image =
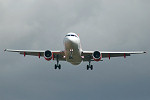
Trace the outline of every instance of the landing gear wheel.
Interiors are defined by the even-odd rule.
[[[93,65],[87,65],[87,70],[91,69],[92,71],[93,69]]]
[[[93,65],[91,65],[91,60],[89,60],[89,65],[87,65],[87,70],[89,70],[89,67],[92,71],[93,69]]]
[[[55,64],[55,67],[53,68],[58,69],[56,68],[61,69],[61,65],[60,64],[58,65]]]
[[[89,65],[87,65],[87,70],[89,70]]]
[[[55,69],[57,69],[57,65],[55,63]]]
[[[61,69],[61,65],[59,64],[58,68]]]
[[[91,70],[93,70],[93,65],[91,65]]]
[[[59,55],[56,55],[56,57],[57,63],[56,63],[54,68],[56,69],[58,69],[56,68],[61,69],[61,65],[59,63]]]

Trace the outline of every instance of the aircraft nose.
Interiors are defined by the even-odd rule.
[[[68,37],[64,40],[66,41],[64,42],[71,43],[73,42],[72,38]]]
[[[76,39],[70,37],[66,37],[64,40],[64,43],[67,45],[77,44],[77,43]]]

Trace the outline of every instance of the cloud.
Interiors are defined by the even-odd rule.
[[[146,0],[131,0],[121,1],[117,0],[113,1],[109,0],[65,0],[61,1],[51,0],[43,0],[45,1],[37,0],[1,0],[0,3],[0,51],[0,81],[1,79],[0,88],[0,96],[1,100],[7,100],[9,99],[14,100],[18,99],[29,100],[36,100],[47,99],[64,100],[69,99],[73,100],[78,99],[84,99],[88,100],[95,99],[101,99],[105,100],[112,99],[116,100],[125,99],[134,99],[138,100],[145,99],[149,99],[149,82],[149,64],[150,54],[142,55],[134,55],[125,59],[121,58],[111,58],[111,60],[106,59],[102,62],[92,62],[94,69],[93,71],[86,71],[87,62],[84,62],[77,67],[65,62],[60,62],[62,65],[62,70],[54,70],[55,61],[48,62],[41,58],[28,56],[24,57],[16,53],[11,53],[3,52],[3,49],[7,48],[18,49],[42,49],[63,50],[63,39],[66,33],[71,32],[76,32],[80,37],[83,49],[84,50],[96,50],[119,51],[145,50],[149,51],[150,36],[149,21],[150,16],[149,9],[150,9],[149,5],[150,1]]]

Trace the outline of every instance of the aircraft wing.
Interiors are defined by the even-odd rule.
[[[17,52],[25,56],[27,55],[36,56],[40,58],[40,57],[44,57],[45,50],[16,50],[10,49],[6,49],[3,51],[12,52]],[[54,60],[56,60],[56,55],[59,55],[59,61],[65,61],[67,60],[63,57],[65,56],[64,51],[51,51],[53,54]]]
[[[130,56],[132,54],[140,54],[147,53],[145,51],[141,51],[129,52],[115,52],[103,51],[99,51],[102,56],[102,58],[109,58],[110,59],[112,57],[124,57],[125,59],[126,56]],[[81,55],[83,56],[83,61],[90,61],[88,60],[94,61],[93,56],[94,51],[83,51]]]

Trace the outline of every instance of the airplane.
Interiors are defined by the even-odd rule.
[[[59,61],[66,61],[74,65],[79,65],[82,61],[86,61],[90,63],[87,66],[87,70],[91,69],[92,71],[93,69],[93,65],[91,65],[91,61],[103,61],[102,58],[108,58],[110,60],[111,57],[122,57],[126,58],[126,56],[130,56],[132,54],[141,54],[146,53],[145,51],[141,51],[125,52],[117,52],[101,51],[97,51],[99,50],[93,51],[83,51],[81,47],[81,44],[79,36],[75,33],[71,32],[64,37],[64,41],[63,41],[65,49],[66,50],[61,51],[45,50],[20,50],[6,49],[3,51],[12,52],[17,52],[25,56],[28,55],[34,56],[43,57],[48,61],[52,60],[56,60],[57,62],[54,67],[56,69],[61,69],[61,64],[60,66]]]

